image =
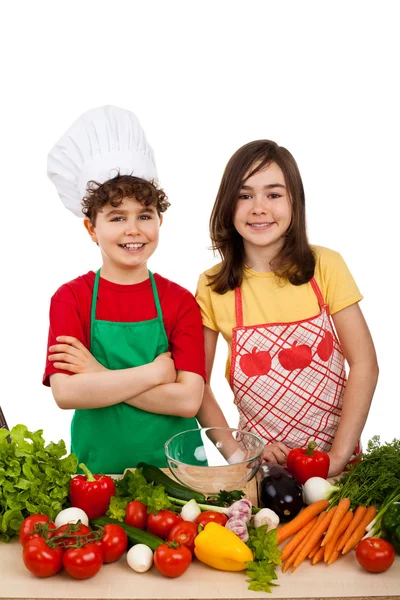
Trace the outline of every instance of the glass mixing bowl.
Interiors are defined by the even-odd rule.
[[[260,466],[264,443],[256,434],[236,429],[223,427],[211,427],[188,430],[175,435],[165,443],[164,448],[168,466],[173,476],[182,484],[189,488],[207,495],[216,494],[223,490],[227,491],[240,490],[253,478]]]

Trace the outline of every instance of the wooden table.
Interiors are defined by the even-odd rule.
[[[342,557],[330,566],[320,563],[313,566],[308,562],[301,565],[294,574],[282,574],[278,566],[277,570],[279,587],[274,587],[271,594],[249,591],[244,572],[229,573],[215,570],[195,560],[186,573],[179,578],[169,579],[162,576],[154,567],[146,573],[138,574],[131,570],[123,556],[117,563],[105,565],[95,577],[81,581],[72,579],[64,572],[47,579],[38,579],[25,569],[21,555],[21,545],[14,541],[8,544],[0,544],[0,598],[15,599],[105,599],[109,600],[120,599],[149,600],[157,599],[180,600],[206,599],[208,600],[274,598],[296,599],[345,598],[378,598],[382,600],[400,600],[400,557],[396,557],[395,564],[387,572],[380,574],[371,574],[363,571],[356,561],[354,552]]]

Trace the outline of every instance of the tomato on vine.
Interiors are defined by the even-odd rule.
[[[62,548],[55,547],[51,547],[47,544],[45,539],[40,535],[26,541],[23,548],[23,561],[26,567],[30,572],[39,577],[48,577],[56,574],[62,569],[63,563],[63,556],[64,552]]]

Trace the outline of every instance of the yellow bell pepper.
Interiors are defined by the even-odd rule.
[[[195,555],[200,561],[214,568],[226,571],[241,571],[247,568],[246,561],[253,561],[253,554],[249,547],[235,534],[225,527],[213,522],[208,522],[205,527],[196,537],[194,541],[195,549],[194,548]]]

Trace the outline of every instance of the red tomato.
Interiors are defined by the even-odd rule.
[[[154,564],[161,574],[167,577],[177,577],[183,574],[188,568],[192,560],[192,555],[189,549],[185,546],[166,543],[159,546],[154,553]]]
[[[198,533],[198,523],[186,521],[182,521],[174,525],[168,534],[168,540],[172,542],[175,541],[179,544],[187,547],[193,554],[194,550],[194,540]]]
[[[125,531],[119,525],[113,524],[108,524],[104,526],[104,533],[101,539],[101,548],[103,555],[103,561],[106,563],[110,563],[119,560],[126,550],[128,543],[128,539]]]
[[[228,519],[227,516],[221,513],[212,511],[204,511],[197,517],[195,522],[199,525],[205,526],[208,522],[214,522],[223,526],[227,523]]]
[[[70,548],[65,551],[62,562],[65,570],[74,578],[79,579],[86,579],[95,575],[100,569],[103,563],[103,557],[101,547],[94,543],[89,543],[79,548]]]
[[[33,514],[26,518],[21,525],[19,535],[19,539],[20,543],[24,546],[26,542],[30,539],[37,537],[41,537],[41,533],[33,533],[35,524],[39,523],[43,524],[48,522],[50,519],[49,517],[42,514]],[[49,527],[52,529],[55,529],[55,524],[52,522]]]
[[[180,516],[168,510],[161,510],[156,514],[149,513],[147,521],[147,531],[161,538],[162,539],[166,539],[170,530],[174,525],[183,520]]]
[[[50,548],[46,543],[45,538],[38,536],[40,537],[34,537],[25,542],[23,549],[23,560],[26,567],[30,572],[39,577],[48,577],[54,575],[60,571],[62,567],[63,551],[61,548]]]
[[[143,530],[146,528],[147,518],[147,507],[141,502],[137,500],[133,500],[127,505],[125,523],[129,525]]]
[[[66,538],[62,542],[62,546],[65,547],[76,544],[77,542],[77,536],[81,536],[86,535],[92,531],[89,527],[82,523],[81,523],[77,531],[70,532]],[[61,535],[65,532],[70,524],[65,524],[60,526],[57,531],[56,536]]]
[[[395,552],[393,546],[384,539],[371,537],[363,540],[356,546],[356,556],[359,563],[364,569],[370,572],[377,573],[385,571],[393,564],[395,557]]]

